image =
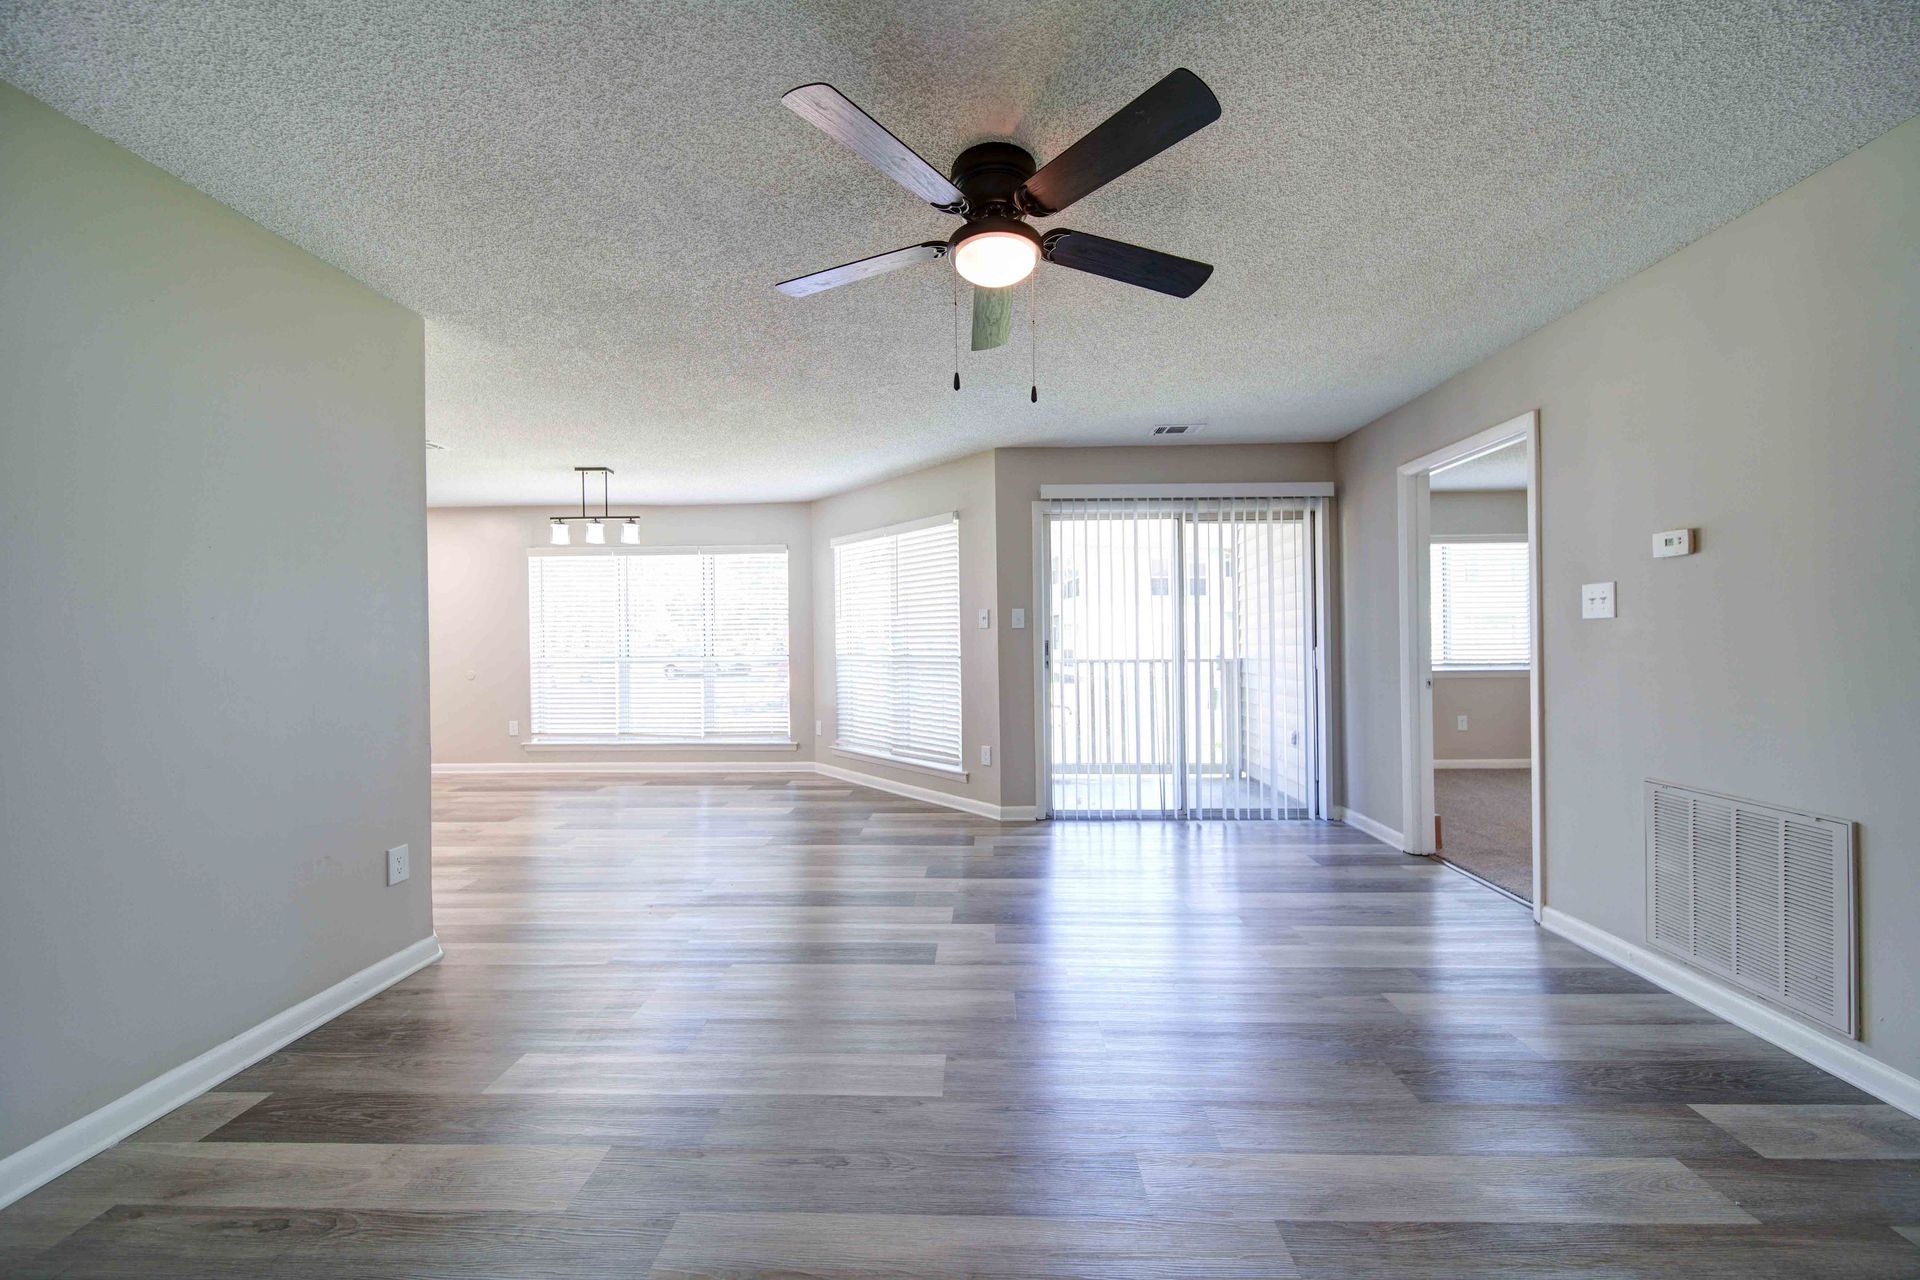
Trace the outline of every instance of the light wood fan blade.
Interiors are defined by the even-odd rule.
[[[1009,339],[1012,321],[1012,288],[985,288],[975,286],[973,290],[972,330],[971,349],[976,352],[1003,346]]]
[[[928,203],[943,210],[964,206],[965,198],[956,186],[839,91],[824,82],[799,86],[782,96],[782,102],[798,115],[850,149]]]
[[[945,241],[931,241],[855,261],[778,283],[775,289],[789,296],[801,297],[904,267],[935,260],[945,256],[948,247]]]

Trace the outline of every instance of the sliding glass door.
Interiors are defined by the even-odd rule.
[[[1314,669],[1316,501],[1310,499],[1056,499],[1045,502],[1047,602],[1045,669],[1049,802],[1055,817],[1162,817],[1303,818],[1317,815],[1318,703]]]

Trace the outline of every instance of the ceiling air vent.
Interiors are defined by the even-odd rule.
[[[1203,430],[1204,424],[1167,424],[1155,426],[1152,430],[1153,437],[1173,437],[1194,435]]]
[[[1842,1035],[1857,1037],[1853,833],[1847,822],[1648,780],[1646,785],[1648,940],[1655,947]]]

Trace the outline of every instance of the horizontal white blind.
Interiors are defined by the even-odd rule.
[[[1526,542],[1433,542],[1430,549],[1431,659],[1433,668],[1525,667],[1530,664],[1529,576],[1528,549]]]
[[[834,545],[838,746],[914,761],[957,767],[961,761],[961,684],[958,525],[953,518],[928,525],[842,542]]]
[[[788,657],[788,575],[786,550],[699,549],[529,556],[529,574],[532,731],[537,738],[611,742],[784,741],[790,739]]]

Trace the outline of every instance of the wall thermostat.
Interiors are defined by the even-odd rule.
[[[1655,558],[1663,558],[1689,555],[1694,552],[1695,546],[1694,532],[1691,528],[1683,528],[1656,533],[1652,539],[1652,553]]]

